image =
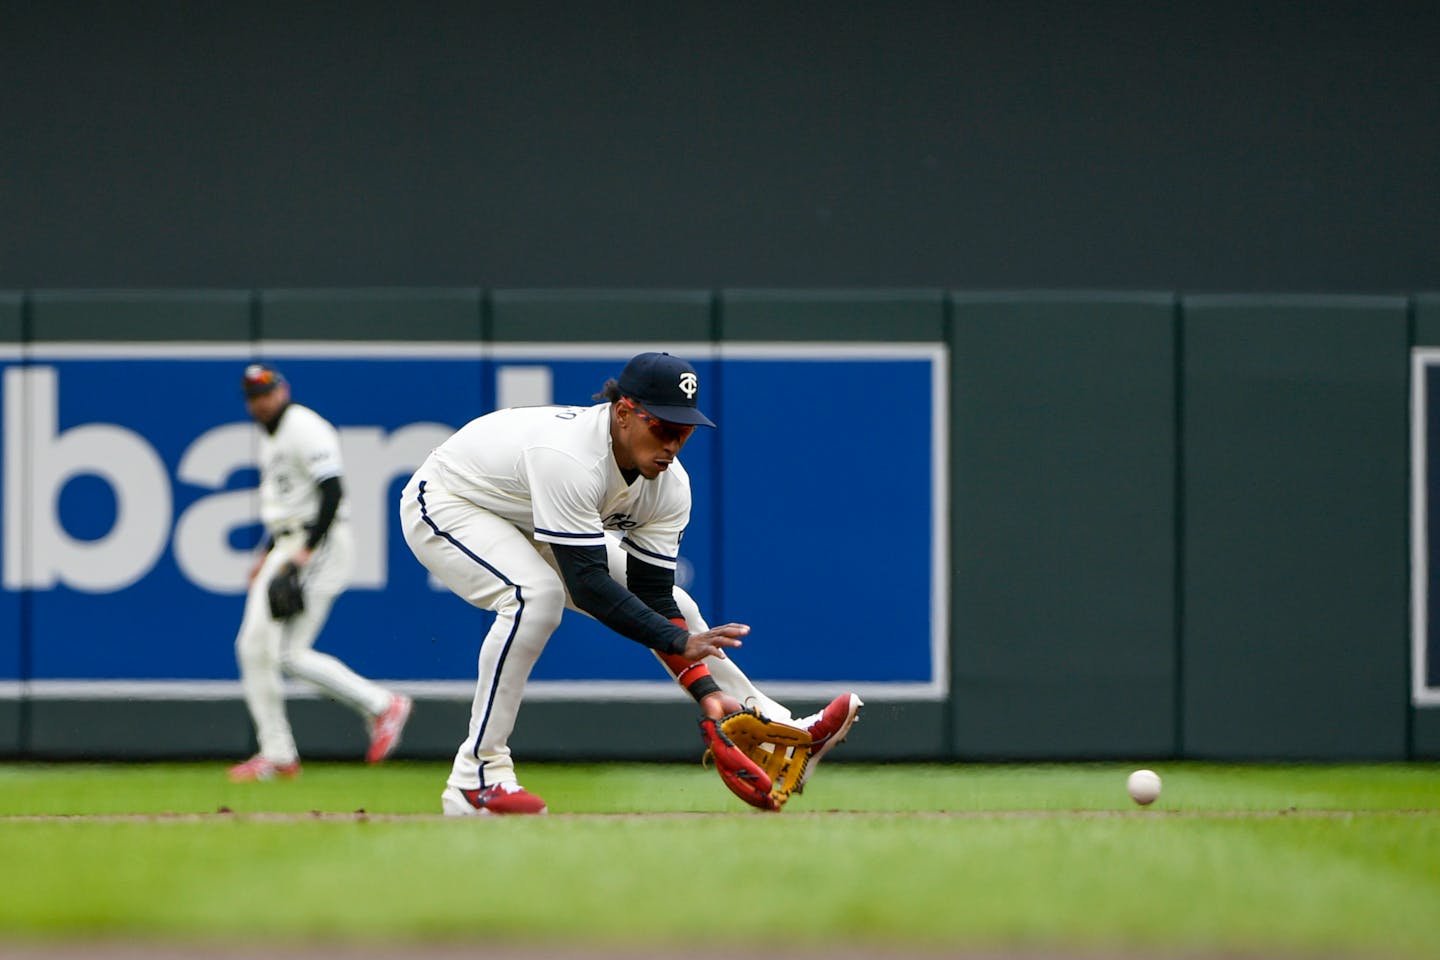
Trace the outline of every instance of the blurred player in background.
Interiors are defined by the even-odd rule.
[[[293,778],[301,774],[298,753],[285,708],[282,674],[302,679],[366,717],[370,736],[366,762],[380,762],[396,748],[413,705],[410,698],[392,693],[356,673],[336,658],[312,649],[334,601],[347,587],[354,563],[354,542],[343,497],[340,447],[337,430],[314,410],[291,401],[289,382],[273,367],[259,363],[247,366],[241,379],[249,415],[259,424],[260,514],[269,539],[251,572],[243,617],[236,643],[243,692],[256,732],[259,754],[229,769],[229,779],[238,782]],[[286,565],[294,565],[297,608],[279,620],[272,614],[271,581],[290,572]]]
[[[497,614],[480,648],[478,682],[467,736],[458,749],[441,801],[446,815],[544,813],[546,802],[519,785],[508,745],[529,674],[567,607],[588,614],[618,633],[650,648],[708,716],[718,718],[749,704],[774,719],[791,720],[790,712],[755,688],[726,655],[750,630],[741,623],[709,628],[692,599],[674,583],[681,538],[691,515],[690,483],[677,455],[697,426],[715,426],[698,408],[699,379],[692,365],[667,353],[646,353],[635,356],[589,407],[550,406],[504,409],[473,420],[434,450],[405,486],[400,509],[405,539],[423,565],[463,600]],[[815,744],[811,767],[848,732],[862,701],[847,692],[813,716],[793,722],[809,731]]]

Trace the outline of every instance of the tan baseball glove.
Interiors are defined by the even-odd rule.
[[[707,749],[702,764],[712,759],[726,787],[746,803],[764,810],[779,811],[800,783],[811,754],[812,738],[807,731],[781,722],[768,719],[753,709],[745,709],[717,719],[707,718],[699,723]]]

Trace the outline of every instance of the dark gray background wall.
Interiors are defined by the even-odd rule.
[[[0,287],[551,286],[570,287],[897,286],[1397,293],[1434,288],[1440,280],[1440,194],[1432,183],[1440,164],[1440,5],[1403,2],[976,2],[628,4],[440,2],[86,2],[0,3]]]

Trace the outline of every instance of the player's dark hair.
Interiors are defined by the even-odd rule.
[[[618,382],[615,378],[611,378],[606,381],[601,390],[593,395],[592,399],[599,401],[615,402],[622,398],[622,394],[619,387]]]

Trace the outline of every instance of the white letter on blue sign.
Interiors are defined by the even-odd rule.
[[[59,582],[80,591],[100,593],[122,589],[144,576],[162,554],[168,539],[171,516],[171,488],[166,468],[150,444],[135,432],[110,424],[86,424],[59,432],[57,371],[50,367],[9,368],[4,373],[6,482],[4,491],[5,585],[7,589],[49,589]],[[97,476],[110,485],[116,499],[116,516],[110,531],[95,540],[77,540],[66,531],[56,515],[60,491],[76,476]],[[24,562],[25,530],[29,530],[29,568]]]

